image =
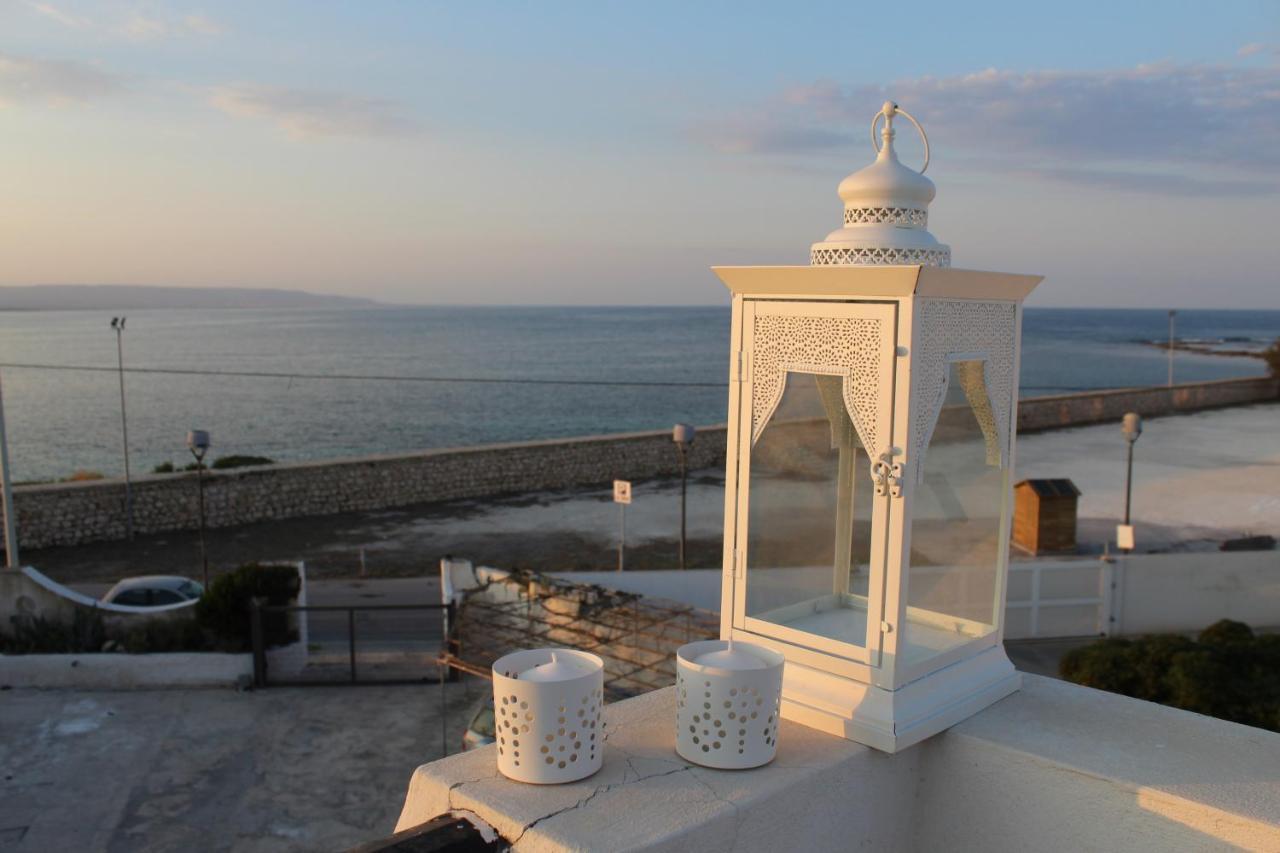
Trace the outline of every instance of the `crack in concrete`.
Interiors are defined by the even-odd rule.
[[[695,773],[691,777],[709,791],[715,801],[728,805],[734,811],[733,832],[727,850],[731,851],[736,849],[738,836],[743,822],[743,813],[737,804],[721,795],[708,781],[702,778],[699,774]]]
[[[641,776],[628,781],[624,770],[623,778],[617,782],[597,787],[589,795],[573,804],[544,815],[525,825],[517,836],[509,842],[511,847],[515,847],[529,830],[541,823],[562,814],[584,807],[598,796],[623,786],[692,770],[692,766],[685,765],[668,771]],[[634,767],[627,758],[627,763],[632,772],[636,772]]]

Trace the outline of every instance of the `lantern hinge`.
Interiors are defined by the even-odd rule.
[[[734,371],[734,381],[739,382],[744,382],[748,380],[750,371],[750,363],[749,352],[745,350],[739,350],[736,355]]]
[[[733,567],[732,571],[733,577],[737,580],[745,580],[745,562],[741,551],[735,548],[732,555]]]

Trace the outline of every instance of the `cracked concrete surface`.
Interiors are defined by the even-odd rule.
[[[34,851],[263,851],[337,850],[391,834],[406,785],[415,766],[441,756],[440,686],[276,688],[244,694],[228,690],[82,691],[7,690],[0,693],[0,851]],[[450,749],[457,749],[469,706],[488,684],[447,684],[448,712],[445,731]]]
[[[1005,851],[1280,849],[1280,735],[1026,674],[1022,690],[915,747],[891,756],[784,720],[779,731],[779,754],[773,763],[750,771],[719,771],[688,764],[674,753],[674,689],[660,690],[606,707],[612,731],[599,773],[574,784],[543,786],[513,782],[499,776],[491,747],[420,767],[414,775],[398,828],[406,829],[447,811],[477,815],[522,853],[566,850],[772,853],[779,850],[846,851],[974,850]]]
[[[524,785],[507,780],[498,773],[490,749],[480,750],[420,768],[414,776],[398,828],[406,829],[444,812],[471,812],[490,824],[519,851],[647,849],[716,851],[737,849],[739,838],[751,837],[755,849],[796,849],[792,831],[771,818],[769,810],[751,810],[751,803],[788,795],[799,780],[827,779],[824,785],[839,799],[862,796],[863,807],[883,801],[896,785],[871,785],[872,778],[899,777],[905,785],[914,759],[908,758],[881,767],[883,757],[865,747],[784,721],[780,736],[787,744],[786,752],[768,766],[746,773],[709,769],[688,763],[675,754],[671,735],[672,699],[670,690],[661,690],[607,707],[609,729],[604,765],[595,775],[577,783],[551,786]],[[817,838],[825,831],[820,817],[834,802],[794,801],[795,814],[813,816],[810,826]],[[848,776],[849,766],[874,767],[876,775]],[[886,821],[886,834],[894,828]]]

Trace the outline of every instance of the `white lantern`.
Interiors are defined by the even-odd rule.
[[[602,766],[604,734],[603,701],[603,662],[597,655],[568,649],[542,649],[514,652],[495,661],[492,668],[498,771],[516,781],[543,784],[566,783],[592,776]]]
[[[677,651],[676,718],[676,751],[684,759],[704,766],[722,769],[743,769],[757,767],[772,761],[776,754],[784,657],[775,651],[752,644],[732,641],[709,640],[684,645]]]
[[[871,124],[884,120],[876,162],[840,183],[845,225],[812,247],[809,267],[716,267],[715,271],[734,294],[721,636],[760,644],[786,656],[781,716],[891,752],[942,730],[1017,689],[1019,680],[1002,647],[1022,303],[1040,277],[950,269],[950,251],[926,231],[933,182],[899,162],[893,146],[895,116],[907,114],[888,102]]]

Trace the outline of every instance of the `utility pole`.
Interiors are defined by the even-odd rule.
[[[122,338],[126,320],[124,316],[112,317],[111,328],[115,330],[117,338],[118,370],[122,426],[122,433],[125,485],[126,530],[127,538],[131,540],[134,534],[134,518],[129,457],[129,444],[128,440],[125,383],[123,365]]]
[[[1175,318],[1178,311],[1170,309],[1168,313],[1169,332],[1168,339],[1168,372],[1167,383],[1168,387],[1172,387],[1174,383],[1174,368],[1175,336]]]
[[[19,557],[17,537],[17,520],[12,491],[11,472],[9,463],[3,406],[3,393],[0,387],[0,497],[2,495],[4,531],[4,543],[6,555],[5,569],[16,570],[19,566]]]

